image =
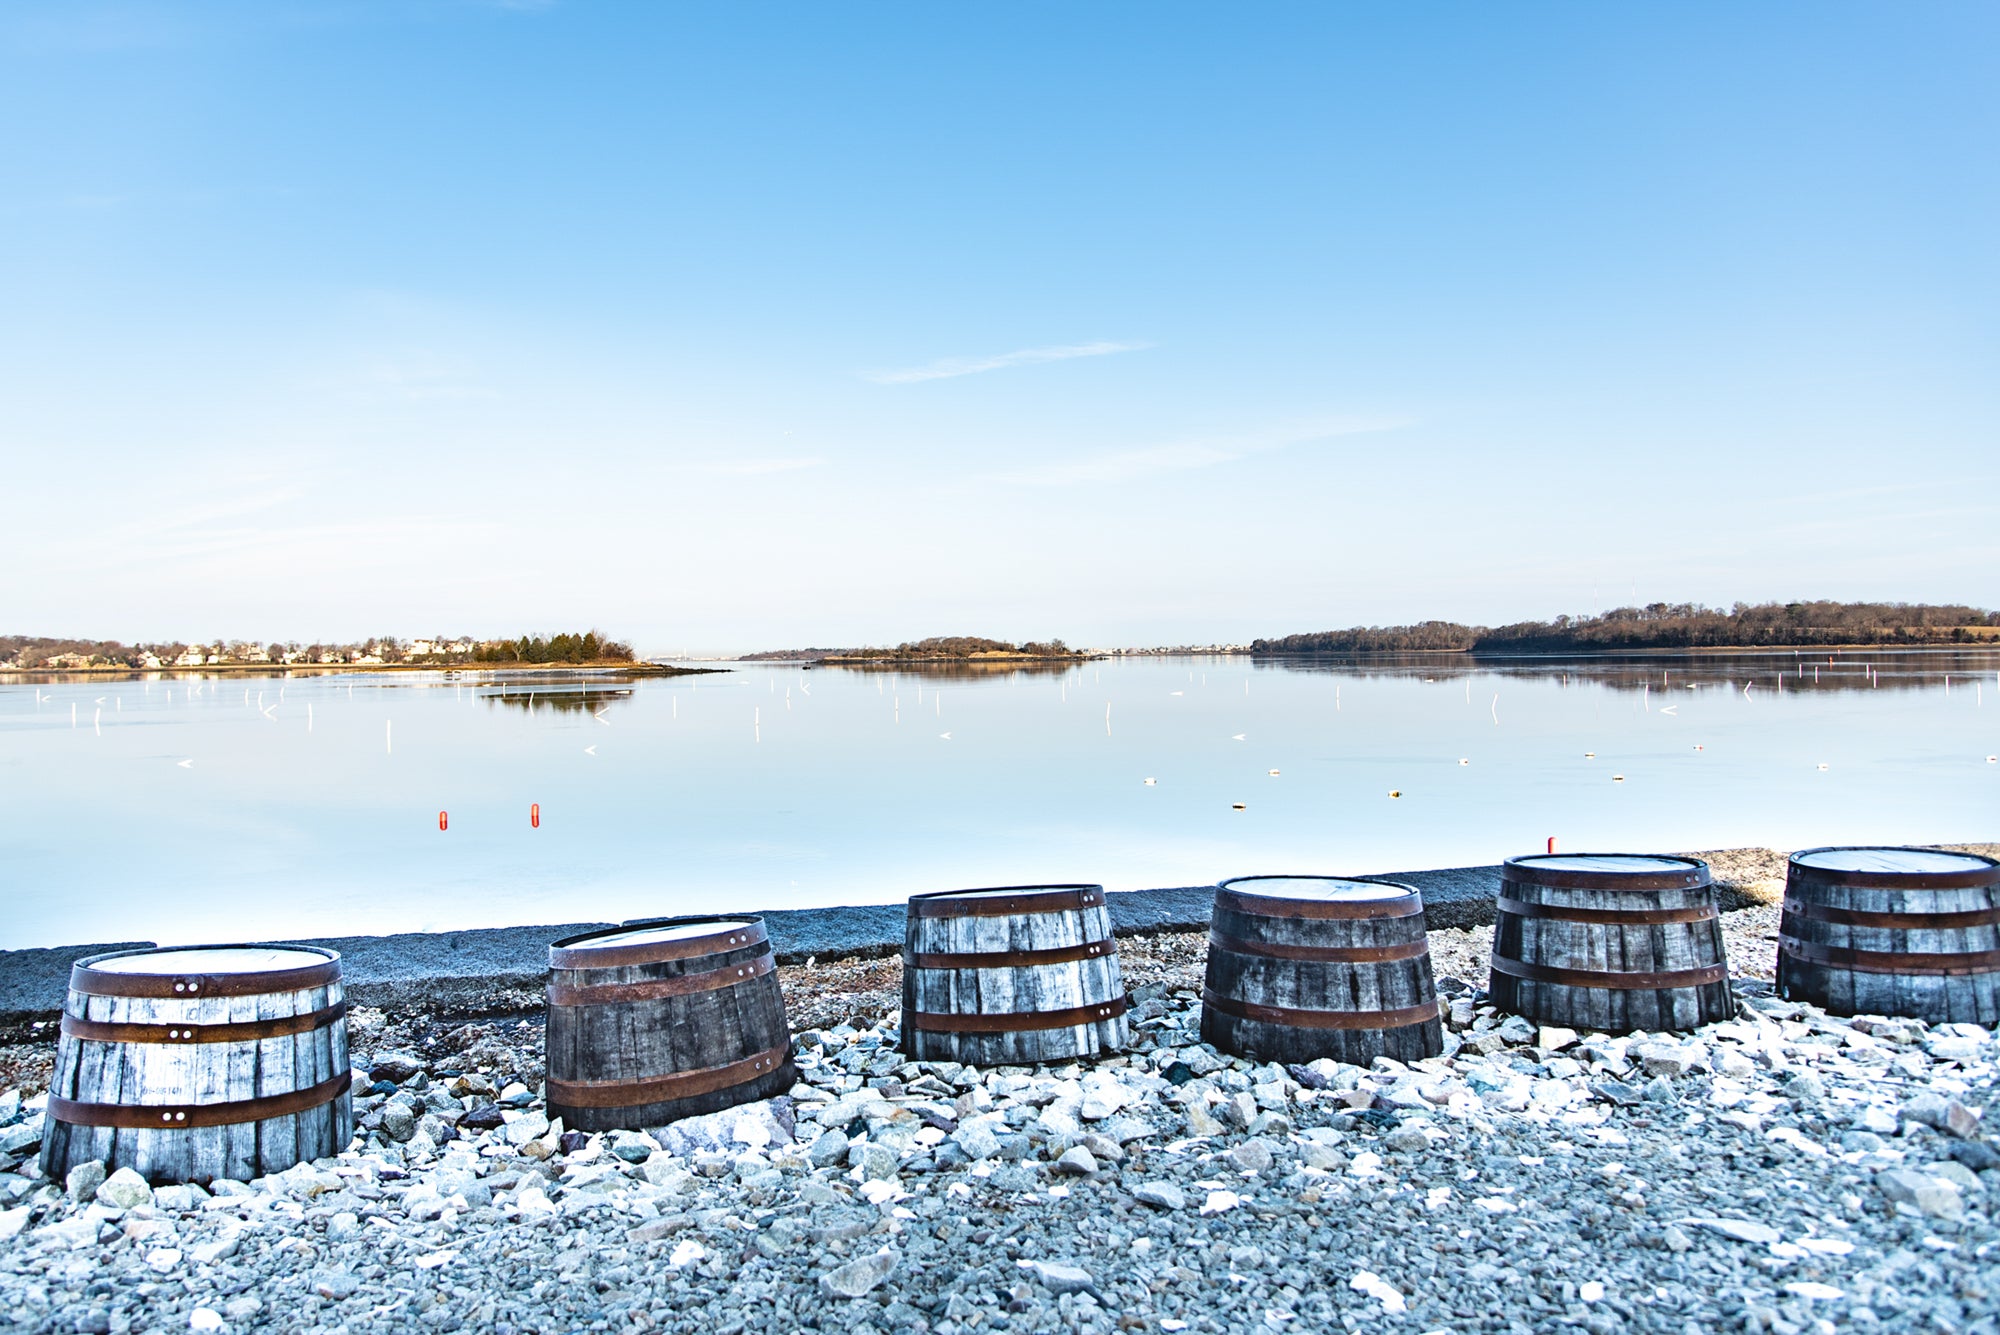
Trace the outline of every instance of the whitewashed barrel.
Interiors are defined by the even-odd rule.
[[[1978,855],[1934,849],[1845,847],[1803,850],[1790,858],[1779,948],[1778,979],[1780,994],[1843,1015],[1867,1014],[1907,1016],[1931,1022],[2000,1023],[2000,862]]]
[[[902,1051],[917,1059],[990,1066],[1062,1061],[1121,1049],[1126,1044],[1128,998],[1123,987],[1103,889],[1096,885],[1055,885],[973,889],[915,896],[909,901],[904,956],[904,996],[901,1025]]]
[[[60,1180],[76,1165],[97,1159],[111,1171],[127,1166],[152,1182],[207,1182],[221,1178],[246,1180],[345,1151],[354,1136],[344,999],[338,953],[295,945],[221,945],[117,952],[84,958],[72,970],[47,1110],[41,1162],[45,1172]]]
[[[1497,906],[1489,989],[1495,1007],[1540,1023],[1615,1034],[1637,1030],[1684,1031],[1734,1014],[1716,898],[1708,866],[1696,858],[1624,854],[1518,856],[1504,863]]]
[[[1225,881],[1216,892],[1203,991],[1202,1036],[1221,1051],[1261,1061],[1304,1064],[1323,1057],[1363,1067],[1382,1055],[1407,1062],[1441,1054],[1442,1026],[1431,972],[1421,894],[1412,886],[1385,881],[1311,876],[1261,876]]]
[[[781,1094],[796,1082],[788,1020],[764,923],[759,917],[681,917],[568,937],[551,946],[546,1041],[548,1111],[572,1129],[589,1131],[649,1127]]]

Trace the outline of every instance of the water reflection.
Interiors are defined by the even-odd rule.
[[[543,711],[554,713],[598,714],[610,705],[629,701],[635,692],[631,684],[617,686],[592,683],[578,684],[552,681],[536,683],[510,683],[492,686],[482,685],[477,688],[477,697],[490,703],[531,713]]]
[[[1533,658],[1506,656],[1391,654],[1260,657],[1254,660],[1256,670],[1440,683],[1478,676],[1569,685],[1586,683],[1615,690],[1650,694],[1718,688],[1786,693],[1832,693],[1937,689],[1950,682],[1970,686],[1990,678],[2000,687],[2000,650],[1881,649],[1842,653],[1775,651],[1729,653],[1616,655]]]
[[[1016,678],[1054,678],[1087,666],[1094,660],[1016,660],[966,660],[931,662],[898,661],[837,663],[808,666],[818,670],[838,670],[864,675],[908,676],[927,680],[998,681]]]

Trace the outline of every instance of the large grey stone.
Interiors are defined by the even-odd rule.
[[[899,1253],[892,1249],[885,1248],[872,1255],[860,1258],[822,1274],[818,1281],[821,1292],[828,1297],[859,1298],[874,1290],[893,1273],[901,1258]]]

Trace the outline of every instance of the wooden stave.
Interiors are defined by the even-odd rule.
[[[297,948],[328,956],[335,966],[323,985],[266,992],[251,991],[243,975],[199,996],[155,996],[71,990],[65,998],[65,1018],[93,1025],[191,1027],[255,1024],[332,1011],[329,1021],[306,1031],[260,1039],[219,1042],[129,1042],[61,1035],[49,1090],[60,1100],[121,1106],[205,1106],[295,1093],[316,1086],[333,1086],[349,1071],[344,991],[334,952]],[[296,1113],[211,1126],[137,1127],[87,1125],[51,1115],[46,1122],[40,1161],[44,1172],[59,1180],[78,1164],[97,1160],[111,1172],[127,1166],[153,1183],[244,1181],[345,1151],[354,1137],[351,1091],[342,1088],[333,1097]],[[99,1092],[143,1088],[144,1098],[126,1101]],[[78,962],[81,969],[107,955]]]
[[[1907,1016],[1931,1023],[1968,1022],[1991,1026],[2000,1022],[2000,964],[1968,963],[1965,973],[1944,973],[1913,962],[1879,958],[1843,964],[1800,958],[1800,947],[1821,947],[1882,957],[1909,955],[1972,956],[2000,951],[2000,924],[1915,928],[1835,921],[1819,915],[1889,916],[1904,921],[1942,914],[1989,917],[2000,909],[2000,866],[1980,884],[1935,884],[1940,878],[1918,874],[1831,872],[1794,863],[1790,866],[1780,932],[1777,976],[1779,995],[1843,1015],[1876,1014]]]
[[[898,1049],[917,1060],[955,1061],[983,1067],[1065,1061],[1122,1050],[1129,1038],[1124,992],[1108,909],[1098,886],[1018,887],[1025,895],[1043,891],[1075,896],[1070,906],[1003,915],[985,911],[950,916],[937,911],[950,895],[915,896],[906,919],[902,1024]],[[914,1018],[920,1014],[942,1017],[1080,1010],[1112,1006],[1116,1014],[1059,1028],[1024,1028],[998,1034],[928,1028]],[[1045,964],[1005,965],[993,968],[925,967],[916,961],[931,956],[1007,955],[1028,952],[1070,953],[1100,942],[1106,948],[1099,954]],[[1011,999],[1025,992],[1041,1000],[1025,1007]],[[1005,1007],[984,1004],[996,996],[1008,999]]]
[[[1205,973],[1201,1028],[1203,1039],[1219,1050],[1255,1060],[1295,1064],[1325,1058],[1365,1067],[1380,1055],[1406,1062],[1442,1054],[1443,1036],[1422,913],[1348,918],[1273,916],[1247,909],[1243,898],[1218,898],[1212,920]],[[1313,1028],[1235,1015],[1221,1008],[1231,1001],[1296,1010],[1326,1012],[1394,1011],[1427,1003],[1433,1013],[1424,1020],[1364,1028]],[[1416,945],[1424,949],[1408,958],[1366,962],[1285,958],[1277,954],[1254,953],[1257,946],[1375,952]]]
[[[1541,1023],[1593,1032],[1688,1031],[1735,1014],[1716,896],[1705,862],[1679,885],[1662,885],[1659,873],[1632,877],[1642,885],[1628,889],[1613,873],[1561,873],[1562,885],[1549,884],[1555,877],[1514,878],[1517,859],[1505,865],[1497,906],[1488,993],[1497,1009]],[[1501,970],[1508,961],[1530,966],[1618,975],[1643,975],[1699,968],[1719,974],[1717,981],[1679,986],[1628,988],[1514,978]],[[1569,908],[1592,920],[1630,909],[1630,921],[1580,921],[1508,911],[1510,901],[1557,913]],[[1695,921],[1644,921],[1684,910],[1700,910]]]
[[[707,956],[666,951],[672,958],[600,967],[550,969],[544,1061],[551,1083],[544,1098],[548,1113],[570,1129],[592,1131],[654,1127],[781,1094],[798,1081],[790,1051],[790,1030],[770,944],[759,921],[755,941]],[[637,1081],[695,1072],[739,1062],[781,1047],[786,1055],[777,1067],[721,1088],[687,1096],[619,1106],[591,1106],[563,1101],[554,1082]],[[720,987],[643,1000],[601,1000],[571,1006],[554,1000],[564,988],[598,988],[676,979],[753,965],[755,970]],[[643,1035],[664,1046],[664,1053],[626,1048]]]

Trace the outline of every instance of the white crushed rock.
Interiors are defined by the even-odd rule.
[[[366,1131],[347,1153],[252,1182],[157,1188],[85,1171],[48,1183],[30,1159],[0,1177],[0,1309],[32,1332],[279,1328],[318,1331],[795,1330],[891,1331],[1352,1330],[1748,1330],[1791,1335],[1854,1327],[1992,1330],[2000,1295],[2000,1155],[1985,1136],[2000,1048],[1977,1026],[1830,1017],[1749,984],[1738,1017],[1688,1035],[1585,1035],[1500,1016],[1454,983],[1447,1056],[1408,1065],[1263,1067],[1200,1046],[1193,994],[1154,983],[1137,988],[1134,1052],[1088,1065],[988,1070],[902,1059],[891,1022],[811,1029],[796,1042],[802,1081],[785,1097],[646,1133],[568,1134],[510,1074],[536,1066],[535,1052],[483,1073],[374,1053],[384,1084],[356,1101]],[[1,1099],[16,1145],[39,1136],[40,1099]]]

